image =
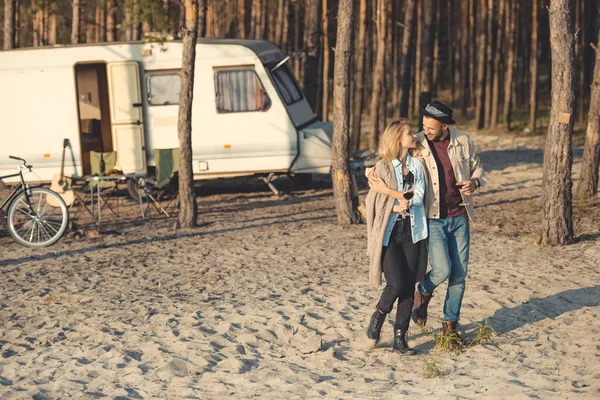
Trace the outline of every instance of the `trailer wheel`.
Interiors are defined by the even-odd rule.
[[[142,196],[142,200],[144,200],[147,196],[145,192],[139,187],[138,183],[128,178],[127,183],[127,191],[129,196],[134,202],[139,203],[140,201],[140,195]]]

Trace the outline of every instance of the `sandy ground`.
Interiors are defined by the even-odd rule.
[[[409,358],[391,352],[392,318],[384,325],[382,342],[373,351],[362,351],[359,341],[382,288],[368,285],[365,224],[342,230],[336,225],[334,205],[326,180],[278,199],[259,182],[207,185],[199,190],[200,228],[174,231],[172,218],[110,224],[99,238],[65,238],[50,248],[36,251],[19,246],[5,232],[0,239],[1,296],[0,301],[0,395],[2,399],[127,398],[190,398],[213,399],[238,398],[294,399],[313,398],[367,399],[374,398],[593,398],[600,398],[600,238],[600,200],[576,206],[577,244],[562,248],[541,248],[537,243],[543,138],[524,139],[505,136],[473,135],[488,171],[489,185],[478,195],[479,219],[473,227],[470,270],[461,322],[466,338],[473,339],[478,324],[486,319],[499,334],[492,343],[472,346],[459,356],[435,348],[432,332],[411,328],[410,342],[419,354]],[[431,302],[429,327],[439,332],[444,287]],[[135,217],[134,206],[124,211]],[[576,169],[582,152],[576,150]]]

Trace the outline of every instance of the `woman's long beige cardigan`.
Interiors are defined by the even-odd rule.
[[[368,241],[367,252],[370,260],[369,279],[370,283],[381,285],[382,281],[382,260],[383,240],[386,226],[394,205],[395,199],[389,196],[369,191],[366,200],[367,224],[367,233]],[[395,176],[391,162],[382,159],[377,162],[375,166],[375,175],[384,181],[387,186],[393,190],[397,190]],[[421,281],[425,273],[427,262],[427,256],[426,239],[422,241],[420,263],[417,275],[417,282]]]

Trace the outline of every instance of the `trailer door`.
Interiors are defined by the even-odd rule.
[[[143,117],[142,100],[139,66],[135,61],[107,63],[107,69],[111,123],[111,129],[113,141],[113,146],[117,153],[118,164],[122,169],[124,173],[146,173],[146,162]]]

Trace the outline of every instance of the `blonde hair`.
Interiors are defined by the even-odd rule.
[[[378,151],[380,157],[388,161],[390,161],[397,158],[402,148],[401,143],[402,134],[411,129],[406,120],[407,119],[401,118],[391,122],[386,128],[381,136]]]

